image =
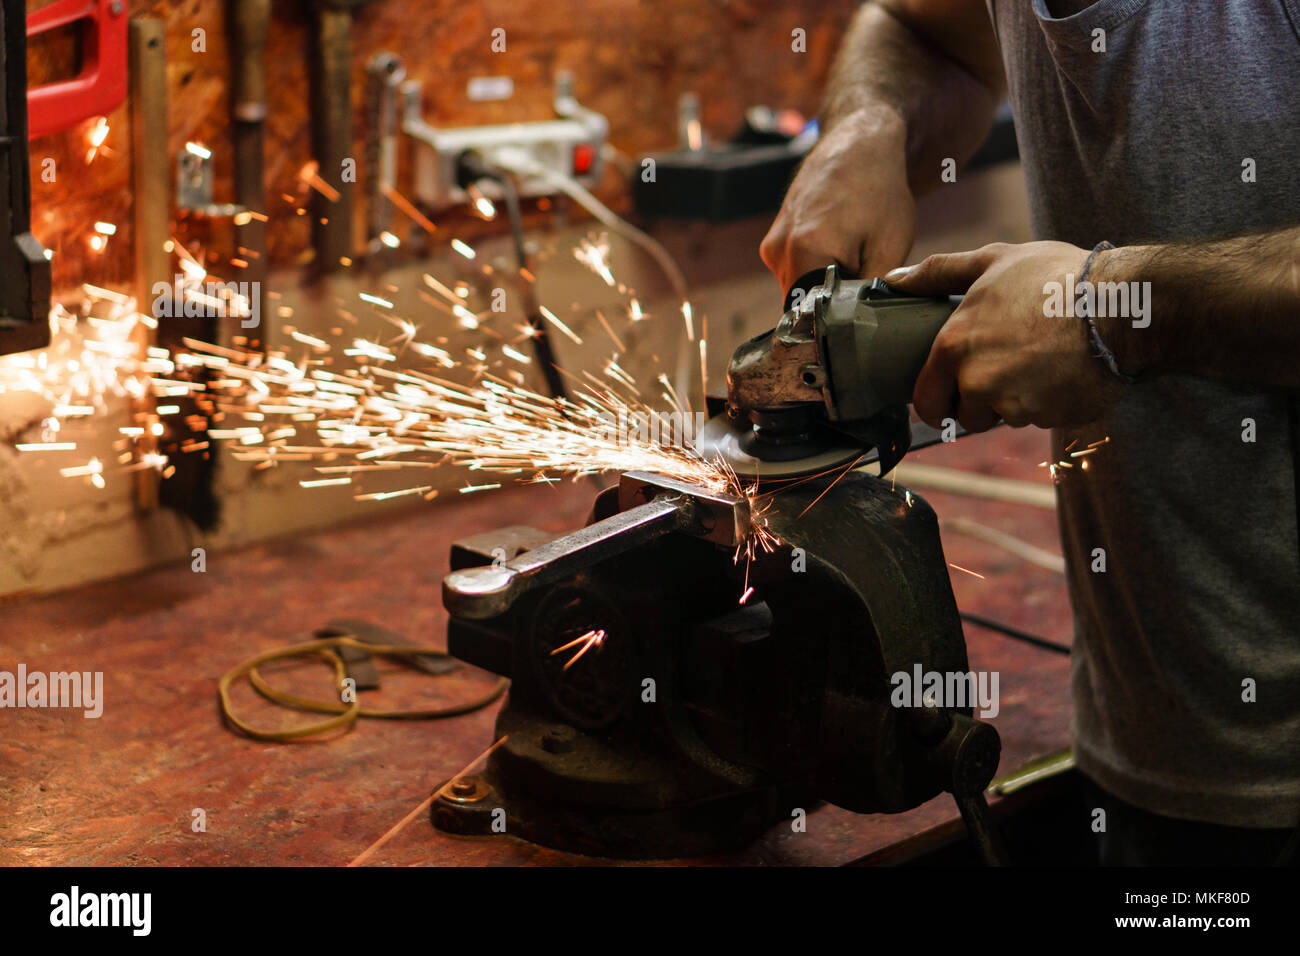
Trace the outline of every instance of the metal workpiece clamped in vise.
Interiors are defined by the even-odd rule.
[[[964,707],[893,707],[891,675],[914,670],[966,673],[966,651],[934,513],[921,497],[858,470],[838,480],[814,479],[785,488],[760,517],[781,545],[735,561],[751,530],[753,501],[652,475],[630,473],[597,497],[588,526],[561,538],[518,526],[457,541],[443,589],[451,654],[513,681],[496,726],[497,746],[482,773],[456,780],[432,805],[433,823],[443,830],[467,834],[500,832],[500,810],[508,834],[573,852],[624,858],[691,856],[745,845],[775,824],[825,801],[859,813],[906,811],[944,791],[952,792],[986,861],[1002,860],[981,794],[996,770],[1000,747],[997,732]],[[599,645],[576,661],[554,651],[588,635],[604,633]]]

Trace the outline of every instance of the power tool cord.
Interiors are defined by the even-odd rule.
[[[457,163],[457,177],[461,186],[466,187],[481,180],[491,180],[500,186],[505,200],[513,247],[520,277],[524,282],[529,273],[521,207],[516,177],[512,171],[487,163],[478,154],[466,151],[459,156]],[[526,320],[531,330],[533,348],[551,397],[558,401],[566,400],[568,396],[547,326],[530,289],[524,290]]]
[[[1071,652],[1071,646],[1037,636],[983,616],[963,611],[958,614],[964,620],[1022,642],[1056,653],[1068,656]]]
[[[968,534],[1004,549],[1031,563],[1064,574],[1064,562],[1061,556],[1037,547],[1013,535],[963,519],[951,519],[941,522],[941,530]],[[1039,648],[1066,655],[1071,653],[1070,646],[1031,634],[989,618],[968,612],[960,611],[959,616],[966,621]]]
[[[434,708],[379,710],[362,707],[359,697],[354,694],[351,700],[316,700],[297,696],[277,689],[268,684],[257,669],[262,665],[277,660],[321,656],[334,667],[336,685],[342,688],[347,675],[343,661],[334,649],[352,647],[378,656],[405,659],[430,656],[448,659],[447,652],[434,648],[420,648],[403,645],[378,645],[366,643],[350,636],[336,636],[302,643],[261,653],[245,661],[222,676],[218,684],[218,696],[223,716],[231,727],[251,738],[271,742],[284,742],[315,736],[351,726],[360,718],[425,720],[457,716],[477,710],[495,701],[506,689],[509,682],[504,678],[497,680],[489,690],[464,702]],[[236,717],[229,691],[234,682],[247,673],[252,686],[267,700],[298,710],[336,715],[324,721],[285,730],[269,730],[254,726]]]

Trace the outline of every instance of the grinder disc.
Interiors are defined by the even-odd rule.
[[[706,423],[695,439],[695,449],[703,457],[711,460],[719,457],[742,478],[777,480],[802,477],[830,470],[849,463],[865,455],[866,449],[845,437],[836,437],[834,433],[824,432],[816,443],[810,443],[797,458],[778,460],[756,457],[741,444],[747,432],[737,429],[727,415],[716,415]]]

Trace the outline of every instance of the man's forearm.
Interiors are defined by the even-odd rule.
[[[1112,346],[1124,371],[1184,372],[1267,386],[1300,387],[1300,227],[1247,236],[1197,242],[1131,246],[1099,253],[1089,277],[1094,282],[1150,283],[1130,289],[1148,290],[1149,321],[1114,316],[1099,320],[1104,339]]]
[[[926,5],[899,0],[865,3],[855,16],[833,66],[820,119],[825,133],[839,122],[861,124],[867,131],[898,116],[905,128],[910,183],[914,193],[922,193],[937,184],[943,159],[950,157],[962,164],[979,146],[988,132],[1001,91],[1002,82],[996,47],[981,3],[969,10],[984,20],[963,38],[948,34],[917,9]],[[959,49],[958,40],[964,43],[961,61],[945,51],[944,45]]]

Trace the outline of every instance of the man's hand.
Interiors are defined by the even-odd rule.
[[[915,202],[908,187],[905,144],[906,132],[902,117],[892,109],[881,107],[843,116],[807,156],[790,188],[780,212],[760,247],[761,259],[776,276],[784,293],[803,273],[837,262],[849,276],[878,276],[904,262],[915,236],[916,220]]]
[[[1092,353],[1086,319],[1076,316],[1048,317],[1044,284],[1057,281],[1070,297],[1089,252],[1062,242],[1034,242],[1020,245],[994,244],[969,252],[931,256],[905,272],[901,269],[885,277],[892,287],[915,295],[966,294],[937,337],[915,386],[913,404],[920,418],[937,428],[950,416],[972,431],[988,430],[1001,419],[1013,426],[1078,426],[1095,420],[1117,401],[1124,387]],[[1104,341],[1108,326],[1098,326]]]
[[[806,158],[788,192],[779,215],[760,247],[762,259],[781,284],[783,294],[802,274],[837,262],[845,275],[868,278],[882,274],[905,261],[914,239],[916,220],[914,197],[939,186],[944,161],[954,158],[960,166],[984,141],[1005,86],[1001,59],[985,0],[876,0],[859,6],[833,65],[819,119],[822,138]]]

